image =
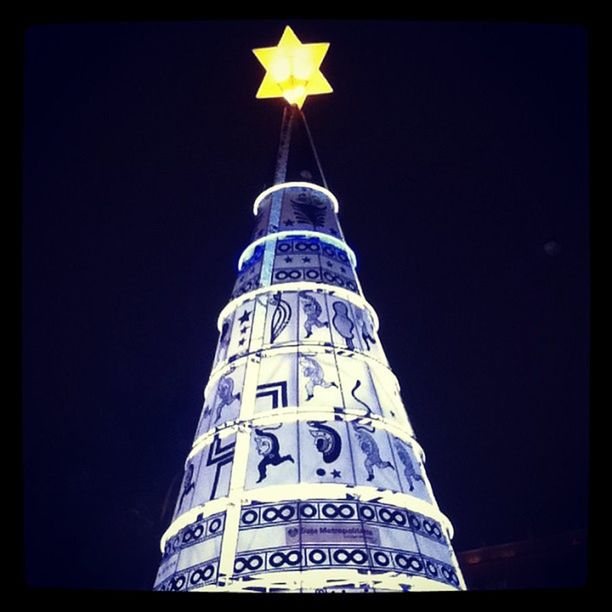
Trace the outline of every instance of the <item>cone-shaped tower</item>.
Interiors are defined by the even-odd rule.
[[[285,107],[274,185],[256,197],[253,208],[256,218],[252,241],[240,256],[238,275],[230,301],[218,317],[220,336],[192,449],[189,453],[173,519],[161,542],[163,555],[154,588],[158,590],[216,590],[257,592],[398,591],[466,588],[451,546],[452,526],[439,509],[424,469],[424,454],[415,437],[400,397],[399,385],[388,364],[377,332],[378,316],[365,299],[356,272],[356,256],[345,241],[338,220],[338,201],[329,190],[313,182],[287,180],[286,171],[292,123],[306,125],[298,106]]]

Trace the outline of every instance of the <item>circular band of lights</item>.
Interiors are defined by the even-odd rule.
[[[253,207],[253,214],[257,215],[259,211],[259,207],[262,201],[268,197],[271,194],[277,191],[295,187],[307,188],[324,194],[332,203],[334,212],[338,214],[339,206],[337,198],[328,190],[318,185],[312,183],[299,181],[291,182],[281,183],[273,186],[265,190],[255,199]]]
[[[248,245],[241,255],[238,262],[238,270],[240,271],[245,263],[252,255],[256,247],[269,241],[276,239],[281,240],[290,237],[297,237],[316,238],[346,252],[353,267],[357,268],[357,260],[354,252],[344,241],[324,233],[310,230],[286,230],[280,232],[272,233],[257,239]]]

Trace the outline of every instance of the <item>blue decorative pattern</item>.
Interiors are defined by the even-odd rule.
[[[272,284],[302,281],[331,284],[342,287],[354,292],[358,292],[355,274],[346,251],[340,248],[330,245],[315,237],[292,237],[279,240],[277,244],[272,279]]]
[[[255,289],[260,286],[260,278],[262,267],[262,260],[265,249],[263,245],[258,245],[249,259],[243,263],[242,267],[238,274],[231,297],[234,298],[247,292]]]
[[[211,557],[191,566],[180,569],[175,569],[183,554],[188,554],[189,550],[207,542],[214,544],[215,539],[218,544],[217,548],[213,546],[210,550],[219,550],[225,526],[225,511],[204,518],[200,515],[197,520],[178,531],[174,536],[168,539],[165,545],[160,566],[160,574],[167,568],[174,568],[169,575],[155,585],[154,589],[158,591],[186,591],[217,583],[219,564],[219,555],[215,552]]]
[[[215,537],[219,537],[223,532],[225,525],[225,512],[221,512],[210,516],[205,519],[201,518],[189,525],[183,528],[176,534],[167,540],[164,549],[162,557],[162,562],[181,550]]]
[[[287,538],[295,541],[271,548],[259,547],[249,550],[239,550],[235,559],[234,571],[236,578],[257,573],[296,569],[337,568],[362,568],[374,573],[396,572],[414,576],[420,575],[456,587],[460,585],[456,570],[446,559],[435,558],[421,551],[416,543],[417,536],[437,543],[448,550],[450,546],[438,522],[421,514],[387,504],[356,501],[311,500],[307,501],[248,505],[242,508],[240,519],[240,533],[276,528],[285,529]],[[403,546],[390,546],[385,544],[391,537]],[[260,539],[267,537],[263,531]]]
[[[316,237],[292,236],[278,240],[275,251],[272,273],[272,284],[305,281],[329,284],[347,289],[354,292],[359,292],[354,270],[346,250],[330,244]],[[249,259],[244,262],[238,275],[232,294],[234,298],[261,286],[262,259],[265,249],[263,245],[258,245]]]
[[[172,576],[155,587],[154,590],[159,591],[187,591],[196,589],[206,585],[215,584],[218,576],[219,558],[215,558],[173,574]]]
[[[281,194],[277,192],[271,194],[261,201],[255,223],[253,240],[277,231],[293,230],[297,229],[322,232],[336,237],[341,235],[338,220],[331,201],[326,195],[315,189],[303,186],[284,188]],[[275,195],[280,195],[280,214],[277,220],[271,218],[271,203]]]

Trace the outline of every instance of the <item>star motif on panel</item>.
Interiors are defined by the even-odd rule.
[[[248,327],[244,326],[240,329],[240,333],[243,334],[244,334],[248,331]]]
[[[340,478],[341,476],[341,472],[338,470],[332,470],[332,474],[333,478]]]
[[[245,323],[248,321],[249,321],[249,319],[251,312],[247,310],[245,310],[241,317],[239,319],[240,322],[244,324]]]
[[[326,264],[327,266],[331,268],[332,266],[333,268],[333,265],[331,261],[327,261]]]
[[[288,256],[284,258],[284,260],[287,264],[288,263],[292,262],[292,258]]]
[[[241,346],[243,346],[245,342],[245,338],[241,338],[238,343]]]
[[[303,257],[302,260],[304,263],[309,263],[311,260],[311,258],[309,257]]]
[[[296,223],[291,219],[288,219],[284,221],[284,224],[287,226],[292,226]]]
[[[303,44],[290,27],[286,26],[277,47],[271,47],[254,49],[253,52],[266,71],[264,78],[256,94],[256,98],[272,98],[283,97],[291,104],[301,108],[308,95],[331,93],[333,91],[329,83],[320,71],[320,67],[329,47],[329,43],[317,43]]]
[[[332,233],[334,235],[338,235],[338,233],[336,229],[334,228],[328,228],[330,229],[330,233]]]

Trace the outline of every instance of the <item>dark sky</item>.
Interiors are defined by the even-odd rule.
[[[307,99],[305,109],[330,188],[340,200],[340,222],[358,258],[358,271],[366,298],[379,313],[381,338],[427,461],[427,470],[440,506],[454,524],[456,551],[587,527],[589,364],[589,236],[587,32],[576,26],[535,24],[293,20],[289,22],[303,42],[332,42],[322,68],[336,93]],[[25,33],[23,129],[23,411],[23,463],[26,582],[33,586],[111,589],[151,589],[160,555],[158,542],[170,519],[186,455],[190,449],[217,340],[216,317],[229,298],[239,256],[251,236],[253,199],[271,181],[283,103],[253,98],[263,73],[250,48],[276,45],[286,21],[219,22],[89,23],[32,26]]]

